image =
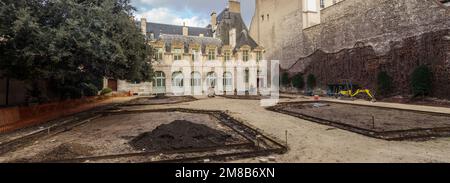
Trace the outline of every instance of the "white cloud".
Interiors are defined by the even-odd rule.
[[[136,16],[140,18],[141,16],[145,16],[150,21],[156,20],[160,23],[175,23],[181,26],[184,20],[190,26],[194,26],[199,25],[202,27],[208,25],[210,17],[209,18],[210,13],[214,10],[218,13],[222,11],[227,5],[229,0],[131,0],[132,5],[137,8]],[[254,14],[255,2],[254,0],[240,0],[241,4],[242,16],[248,27]],[[150,15],[163,15],[161,14],[166,13],[165,17],[160,16],[158,17],[150,17]],[[154,12],[157,10],[163,10],[167,11],[162,13]]]
[[[136,18],[140,19],[142,17],[147,19],[147,21],[151,22],[169,24],[179,25],[183,25],[185,22],[187,26],[200,27],[206,27],[209,23],[209,19],[202,18],[198,16],[194,16],[186,18],[185,17],[181,17],[179,12],[175,12],[167,8],[162,7],[160,8],[155,8],[148,11],[140,12],[136,14]],[[154,1],[152,0],[141,0],[144,1]]]

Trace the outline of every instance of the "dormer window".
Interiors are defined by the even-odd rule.
[[[210,60],[211,61],[216,59],[216,53],[215,49],[208,49],[208,60]]]
[[[242,53],[242,60],[246,62],[247,61],[249,60],[249,51],[248,50],[244,50]]]
[[[193,48],[192,51],[192,59],[191,57],[192,61],[197,61],[198,59],[199,49],[197,48]]]
[[[261,51],[257,51],[256,54],[256,60],[258,63],[261,59],[262,61],[262,52]]]
[[[157,61],[159,61],[163,60],[163,49],[161,48],[157,48],[153,51],[155,51],[154,59]]]
[[[224,60],[226,61],[230,61],[231,59],[231,51],[230,50],[226,50],[224,53]]]
[[[173,49],[173,56],[175,61],[180,60],[182,60],[182,50],[180,49]]]

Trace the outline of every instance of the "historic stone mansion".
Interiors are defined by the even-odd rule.
[[[202,95],[213,89],[216,94],[229,94],[251,92],[259,92],[268,85],[267,72],[264,56],[265,49],[258,45],[249,35],[249,31],[241,16],[240,1],[230,0],[227,8],[220,13],[212,12],[210,25],[203,28],[162,24],[149,22],[144,17],[137,24],[150,42],[155,51],[152,63],[155,74],[153,82],[133,83],[127,81],[105,80],[105,85],[119,92],[130,92],[140,95],[157,94],[180,95]]]

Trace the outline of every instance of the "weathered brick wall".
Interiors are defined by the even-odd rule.
[[[350,49],[345,49],[335,53],[326,53],[320,50],[309,56],[301,59],[289,69],[291,75],[300,72],[306,74],[314,74],[317,78],[318,86],[325,88],[327,84],[340,83],[342,79],[349,79],[362,86],[375,90],[377,74],[381,71],[386,71],[393,78],[394,86],[394,93],[406,96],[411,93],[410,80],[413,70],[418,66],[424,64],[430,66],[433,72],[433,96],[441,98],[446,98],[450,99],[450,29],[427,33],[417,36],[410,37],[398,42],[391,42],[389,46],[389,51],[383,55],[378,55],[375,51],[372,46],[368,46],[363,43],[359,43]]]

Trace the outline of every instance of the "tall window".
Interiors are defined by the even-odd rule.
[[[182,87],[184,86],[184,82],[183,80],[184,78],[182,72],[174,72],[172,76],[173,77],[172,80],[172,85],[176,87]]]
[[[256,60],[258,63],[261,59],[262,61],[262,52],[261,51],[257,51],[256,54]]]
[[[156,87],[164,87],[165,85],[165,76],[163,72],[157,71],[159,72],[155,72],[155,76],[153,82],[153,86]]]
[[[315,0],[308,0],[307,3],[307,10],[310,11],[317,11],[316,2]]]
[[[225,50],[224,57],[225,62],[226,61],[230,61],[231,59],[231,51],[227,50],[226,52]]]
[[[244,77],[245,81],[244,79],[245,83],[248,83],[249,82],[249,78],[250,74],[249,73],[249,69],[248,68],[244,70],[246,71],[244,73],[245,75],[245,79]]]
[[[243,53],[243,61],[248,61],[249,59],[249,51],[248,50],[244,50]]]
[[[192,61],[197,61],[198,58],[197,57],[199,53],[199,52],[198,48],[193,48],[192,51],[192,59],[191,57]]]
[[[161,48],[156,48],[154,51],[155,53],[154,57],[156,61],[160,61],[163,60],[163,49]]]
[[[320,6],[321,8],[325,8],[325,0],[320,0]]]
[[[208,60],[211,60],[209,61],[214,60],[216,59],[216,53],[215,49],[209,49],[208,52]]]
[[[201,74],[198,72],[192,72],[191,77],[191,86],[193,87],[197,87],[201,86]]]
[[[232,86],[232,74],[229,72],[225,72],[223,78],[223,82],[224,86]]]
[[[175,61],[178,60],[182,60],[182,50],[180,49],[174,49],[172,53],[173,53],[173,56]]]

